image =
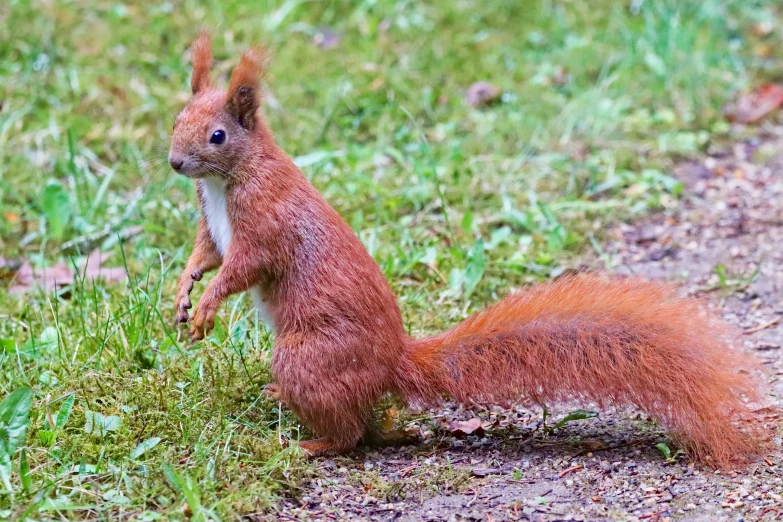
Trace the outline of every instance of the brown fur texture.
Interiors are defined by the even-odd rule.
[[[257,302],[266,312],[277,336],[272,356],[273,384],[265,391],[288,406],[320,438],[300,444],[312,454],[346,451],[356,446],[366,433],[374,404],[385,393],[396,393],[411,403],[434,403],[446,397],[462,402],[512,400],[526,395],[541,401],[580,398],[607,403],[636,405],[665,423],[693,455],[723,465],[754,456],[760,447],[755,431],[738,429],[733,422],[749,411],[742,399],[757,397],[751,374],[738,372],[744,361],[727,346],[721,325],[701,311],[694,301],[678,299],[669,287],[636,279],[611,280],[592,275],[572,276],[510,296],[440,336],[416,341],[406,336],[396,299],[378,266],[353,232],[276,144],[258,109],[261,56],[256,50],[245,55],[232,76],[227,94],[205,83],[203,66],[209,53],[203,34],[194,45],[196,94],[176,120],[170,155],[170,162],[181,174],[197,179],[204,218],[199,223],[194,250],[181,277],[176,302],[178,322],[187,322],[192,286],[205,272],[218,268],[191,317],[191,336],[200,340],[213,325],[218,307],[227,296],[247,290],[259,293]],[[226,133],[225,143],[215,144],[209,140],[216,130]]]

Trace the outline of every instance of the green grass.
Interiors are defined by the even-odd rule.
[[[192,242],[198,211],[191,182],[170,172],[165,163],[168,135],[175,115],[188,100],[189,65],[185,50],[203,24],[215,30],[216,75],[223,82],[240,54],[251,42],[266,41],[274,52],[268,77],[265,112],[277,139],[362,238],[398,293],[407,325],[416,334],[437,331],[517,286],[549,276],[578,259],[612,222],[676,204],[681,187],[666,171],[679,155],[695,153],[727,132],[719,108],[738,91],[782,72],[759,48],[780,48],[780,27],[772,0],[588,2],[443,0],[431,1],[181,1],[124,3],[99,0],[7,0],[0,7],[0,250],[5,259],[26,258],[38,266],[80,261],[90,237],[131,274],[131,284],[104,285],[78,279],[59,295],[8,295],[6,280],[0,288],[0,398],[25,385],[35,391],[25,452],[30,472],[21,480],[14,455],[13,492],[0,491],[0,518],[127,518],[181,517],[185,502],[200,520],[268,509],[281,494],[296,495],[299,482],[318,471],[279,440],[300,437],[296,419],[258,394],[267,381],[271,336],[258,324],[247,299],[237,296],[223,306],[214,335],[194,347],[172,327],[174,285]],[[463,102],[464,91],[475,81],[490,81],[504,91],[501,103],[476,111]],[[336,48],[323,50],[311,43],[318,27],[329,27],[343,38]],[[777,29],[769,36],[753,36],[749,26],[770,19]],[[72,409],[63,426],[49,426],[48,415],[54,418],[72,396]],[[116,234],[140,225],[144,232],[121,244]],[[110,430],[95,427],[96,414],[110,418]]]

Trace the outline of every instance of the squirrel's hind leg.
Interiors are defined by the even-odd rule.
[[[312,457],[327,456],[340,454],[346,452],[349,448],[345,448],[339,443],[323,438],[307,440],[297,442],[299,446],[307,456]]]
[[[298,419],[313,432],[317,438],[300,444],[307,452],[314,454],[339,453],[349,451],[357,446],[365,433],[372,413],[372,408],[380,393],[376,384],[381,379],[373,379],[367,376],[371,371],[357,355],[353,359],[334,353],[334,347],[321,337],[287,333],[277,338],[272,360],[272,373],[275,381],[266,393],[291,409]]]

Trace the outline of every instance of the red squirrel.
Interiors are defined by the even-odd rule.
[[[192,314],[190,335],[198,341],[212,328],[220,303],[230,295],[248,290],[276,335],[270,364],[274,381],[265,392],[285,404],[318,438],[299,443],[311,456],[342,452],[355,448],[367,433],[374,405],[384,394],[395,394],[410,405],[433,405],[446,398],[465,404],[511,401],[526,397],[543,402],[577,398],[604,404],[634,405],[661,421],[692,457],[721,466],[748,460],[764,447],[758,429],[736,425],[751,413],[746,401],[760,398],[752,373],[737,371],[749,361],[728,347],[725,327],[704,312],[694,299],[679,298],[674,287],[633,277],[619,278],[586,273],[567,276],[512,294],[440,335],[416,340],[406,334],[397,301],[379,267],[352,230],[277,145],[262,116],[260,82],[265,63],[263,50],[247,50],[232,73],[226,92],[215,87],[210,80],[211,42],[204,32],[192,43],[192,99],[175,120],[169,158],[173,170],[195,180],[203,216],[198,225],[194,249],[179,280],[176,300],[177,322],[188,322],[189,295],[196,280],[218,268]]]

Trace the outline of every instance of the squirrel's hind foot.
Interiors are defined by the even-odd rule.
[[[350,449],[338,443],[322,438],[318,439],[299,441],[298,445],[302,449],[306,456],[310,457],[331,456],[346,452]]]
[[[283,402],[282,395],[282,391],[277,383],[269,383],[263,387],[262,393],[267,397],[271,399],[279,402]]]

